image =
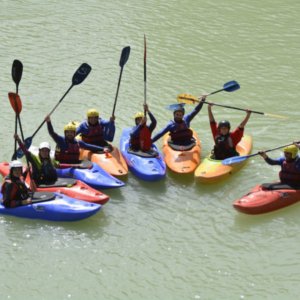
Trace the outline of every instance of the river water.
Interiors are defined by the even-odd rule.
[[[1,82],[0,89],[2,113],[1,124],[1,161],[9,161],[13,150],[14,114],[7,97],[7,92],[15,92],[15,85],[11,78],[11,66],[14,59],[20,59],[25,67],[19,89],[23,105],[21,119],[25,137],[30,136],[71,85],[71,79],[76,69],[85,62],[92,66],[92,72],[83,84],[75,86],[53,114],[52,121],[57,132],[62,135],[64,125],[70,120],[83,121],[88,109],[94,107],[99,109],[103,118],[108,119],[111,114],[120,72],[119,61],[122,48],[131,45],[131,54],[124,68],[116,111],[116,133],[114,144],[118,147],[122,130],[133,124],[134,114],[142,109],[144,88],[143,77],[143,34],[147,36],[147,101],[158,122],[155,134],[172,118],[172,112],[163,108],[175,102],[178,94],[189,93],[197,96],[220,89],[227,81],[236,80],[242,88],[234,93],[222,92],[208,98],[216,103],[240,107],[290,117],[286,120],[252,114],[244,132],[254,137],[253,154],[260,149],[270,149],[298,139],[299,55],[300,2],[288,0],[284,2],[278,0],[180,1],[109,1],[98,0],[74,1],[0,0],[0,15],[1,35],[0,50]],[[124,180],[127,184],[123,189],[103,191],[112,197],[97,215],[84,221],[72,223],[59,223],[0,216],[1,257],[0,294],[2,299],[266,299],[299,299],[299,251],[300,208],[298,204],[266,215],[252,216],[240,214],[233,209],[232,204],[261,182],[271,182],[277,179],[279,168],[266,165],[261,157],[253,157],[239,173],[226,182],[211,186],[204,186],[195,182],[193,175],[179,176],[168,171],[165,179],[157,183],[144,182],[129,174]],[[201,141],[203,159],[210,151],[213,144],[206,105],[191,124]],[[245,112],[213,107],[216,120],[229,119],[233,127],[237,126],[245,116]],[[34,145],[50,139],[45,125],[33,140]],[[281,149],[269,154],[273,159],[283,154]],[[193,109],[193,105],[186,105],[188,113]],[[161,140],[156,143],[161,151]]]

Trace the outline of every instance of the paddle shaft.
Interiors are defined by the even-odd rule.
[[[293,143],[291,144],[289,144],[281,146],[271,149],[264,151],[265,153],[275,150],[289,146],[294,145]],[[247,158],[252,157],[260,154],[258,153],[254,153],[256,154],[248,155]]]
[[[123,67],[121,67],[121,69],[119,77],[118,85],[116,95],[113,109],[112,116],[114,116],[114,114],[116,106],[118,96],[120,84],[123,70]]]
[[[15,139],[14,148],[14,153],[12,157],[12,160],[16,160],[17,158],[17,142]],[[15,133],[17,133],[17,113],[15,116]],[[15,82],[16,84],[16,94],[18,94],[18,88],[19,82]]]
[[[51,115],[62,101],[72,88],[73,88],[74,84],[73,83],[64,95],[59,101],[50,113],[49,116],[51,116]],[[46,122],[45,119],[42,123],[34,133],[31,138],[33,139],[33,138],[40,129],[44,124]]]
[[[144,103],[146,106],[146,38],[144,34]],[[146,117],[146,110],[144,110],[144,114]]]

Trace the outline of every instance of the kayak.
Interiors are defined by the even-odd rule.
[[[212,154],[208,155],[198,167],[195,172],[195,176],[196,180],[202,184],[214,184],[219,183],[226,180],[232,176],[236,173],[246,164],[247,160],[229,165],[225,166],[222,164],[222,160],[216,160],[211,158]],[[240,156],[245,156],[250,154],[252,148],[253,142],[251,137],[247,135],[244,135],[241,141],[236,147],[237,152],[239,152]]]
[[[58,193],[54,193],[54,200],[45,201],[34,203],[28,205],[12,208],[5,208],[1,201],[0,206],[0,214],[24,218],[35,219],[39,219],[51,221],[65,221],[69,222],[82,220],[91,216],[97,213],[101,208],[100,204],[86,202],[68,197],[68,196]],[[0,201],[4,195],[1,194],[0,193]],[[33,195],[39,194],[38,192]],[[0,189],[1,192],[1,186]]]
[[[131,173],[137,177],[143,180],[151,182],[160,181],[165,177],[166,173],[166,165],[163,158],[154,144],[152,144],[150,151],[144,152],[137,150],[133,149],[129,147],[130,131],[132,130],[132,126],[124,130],[121,137],[120,142],[120,147],[121,153],[125,160]]]
[[[40,192],[44,191],[53,192],[59,192],[69,197],[89,202],[93,203],[97,203],[103,205],[109,201],[109,196],[106,195],[94,189],[80,181],[79,180],[63,178],[59,178],[56,182],[49,184],[45,184],[37,185],[37,191]],[[9,162],[4,162],[0,164],[0,174],[4,177],[9,174]],[[30,179],[29,173],[25,181],[30,186]],[[25,171],[26,167],[23,167],[23,172]]]
[[[164,135],[162,146],[163,155],[165,159],[167,165],[172,172],[183,174],[193,173],[197,167],[200,161],[201,153],[201,148],[199,139],[196,133],[193,130],[193,143],[187,146],[177,146],[170,143],[170,137],[168,133]]]
[[[109,143],[112,147],[112,152],[108,153],[94,153],[90,150],[80,149],[80,158],[81,160],[90,161],[97,164],[98,165],[105,170],[105,171],[113,176],[123,176],[127,175],[128,171],[128,168],[126,163],[118,148],[117,148],[110,143]],[[78,134],[75,139],[82,140],[82,135]],[[76,126],[78,127],[81,123],[75,122]]]
[[[233,207],[238,211],[242,213],[254,215],[257,214],[261,214],[271,212],[288,206],[296,203],[300,201],[300,187],[296,188],[280,182],[276,182],[271,184],[270,183],[259,185],[254,188],[246,195],[237,201],[233,203]]]
[[[92,163],[91,169],[85,168],[83,169],[79,168],[75,168],[57,169],[57,174],[59,178],[71,178],[79,180],[85,183],[91,187],[95,189],[105,189],[118,188],[123,186],[126,184],[119,180],[115,178],[104,170],[98,165],[96,163]],[[29,151],[38,156],[38,147],[32,146],[29,149]],[[50,157],[54,158],[54,153],[53,149],[50,153]]]

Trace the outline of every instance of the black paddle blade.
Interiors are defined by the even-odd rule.
[[[121,55],[121,56],[120,60],[119,65],[122,69],[123,67],[126,63],[129,57],[130,51],[130,46],[126,46],[128,47],[123,48]]]
[[[181,103],[179,104],[173,104],[166,107],[166,109],[171,110],[176,110],[180,108],[185,106],[185,103]]]
[[[232,92],[236,90],[240,89],[240,88],[239,84],[235,81],[230,81],[232,82],[229,82],[225,84],[224,83],[223,90],[224,90],[228,92]]]
[[[83,63],[78,69],[73,76],[72,80],[72,84],[74,85],[78,85],[82,83],[86,78],[88,76],[92,69],[91,66],[86,63]]]
[[[15,153],[12,155],[11,161],[16,160],[17,160],[17,152],[13,152]]]
[[[22,77],[23,68],[23,64],[18,60],[14,60],[12,67],[12,78],[16,85],[17,85],[17,87],[20,82]]]

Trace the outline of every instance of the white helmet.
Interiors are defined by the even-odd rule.
[[[51,148],[51,147],[49,143],[47,142],[42,142],[39,146],[39,150],[44,149],[42,148],[47,148],[50,152]]]
[[[13,160],[15,161],[11,161],[9,165],[9,170],[11,170],[13,168],[22,168],[23,166],[21,162],[17,160]]]

